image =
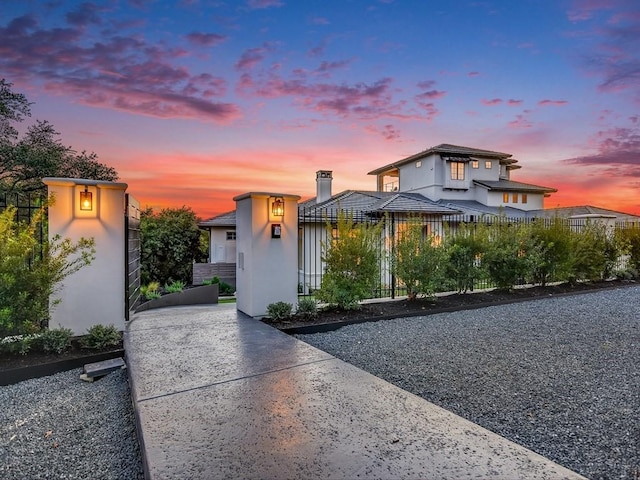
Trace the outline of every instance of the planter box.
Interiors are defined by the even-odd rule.
[[[139,312],[157,308],[186,305],[211,304],[218,304],[218,295],[219,289],[217,284],[213,284],[194,287],[180,292],[163,295],[162,297],[148,301],[140,305],[135,311]]]

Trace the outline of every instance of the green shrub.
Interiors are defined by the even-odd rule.
[[[147,300],[151,300],[157,298],[161,297],[160,291],[159,293],[160,283],[155,281],[154,281],[140,287],[140,292],[143,297]]]
[[[486,271],[481,260],[485,252],[487,240],[487,227],[481,222],[477,224],[461,224],[454,233],[447,226],[445,237],[446,260],[447,276],[455,289],[461,294],[474,289],[474,284],[486,277]]]
[[[445,250],[437,244],[436,238],[432,235],[425,235],[423,224],[416,219],[411,218],[405,230],[399,232],[391,262],[392,270],[394,274],[406,287],[408,299],[413,301],[420,294],[431,296],[443,285],[445,273]]]
[[[533,283],[538,283],[543,286],[552,281],[566,281],[572,276],[572,257],[571,253],[574,243],[572,231],[565,220],[557,216],[549,221],[542,219],[537,219],[531,223],[528,230],[529,234],[528,250],[527,254],[530,255],[528,275]]]
[[[338,237],[334,238],[334,225],[327,220],[326,229],[326,236],[330,240],[321,242],[323,255],[322,259],[325,264],[325,268],[320,289],[316,293],[316,297],[322,302],[345,309],[354,309],[359,307],[358,301],[373,297],[376,289],[380,282],[381,244],[383,221],[374,225],[363,223],[354,224],[353,217],[339,211],[336,227]]]
[[[94,240],[82,238],[77,243],[57,236],[40,246],[37,233],[40,223],[44,221],[44,206],[34,215],[29,223],[17,221],[16,208],[9,205],[0,215],[0,338],[9,335],[35,333],[44,330],[48,323],[50,305],[56,305],[60,300],[52,298],[61,281],[84,266],[90,264],[95,257]]]
[[[60,354],[68,350],[71,346],[71,340],[73,333],[71,329],[62,327],[46,330],[40,335],[39,342],[44,352]]]
[[[194,262],[206,261],[207,255],[206,250],[202,250],[204,242],[200,242],[203,235],[197,224],[198,220],[195,213],[191,208],[184,206],[180,208],[167,208],[155,213],[151,207],[141,212],[140,232],[141,240],[141,283],[148,283],[153,279],[157,280],[162,284],[168,283],[173,279],[189,283],[192,278],[192,270]]]
[[[636,222],[637,223],[630,223],[616,228],[615,235],[615,240],[623,254],[628,255],[627,267],[633,271],[640,272],[640,223]]]
[[[298,303],[297,314],[307,318],[313,318],[317,316],[317,302],[312,298],[308,297],[304,297],[299,299]]]
[[[234,295],[235,291],[233,287],[229,284],[225,282],[220,280],[218,276],[214,276],[212,280],[207,284],[218,284],[219,292],[218,292],[220,296],[227,296]]]
[[[292,304],[281,301],[272,303],[267,306],[267,313],[270,318],[274,320],[282,320],[287,319],[291,317],[293,308]]]
[[[490,227],[487,247],[482,259],[483,264],[490,279],[497,288],[506,289],[512,289],[526,273],[528,264],[527,264],[521,236],[521,228],[516,224],[508,223],[505,218],[501,218]]]
[[[122,340],[121,332],[118,331],[114,325],[110,325],[106,326],[99,324],[89,328],[86,335],[82,337],[81,344],[83,348],[92,349],[102,349],[113,346],[118,346]]]
[[[186,284],[182,281],[178,280],[174,281],[169,284],[165,284],[164,288],[165,292],[170,293],[176,293],[181,292],[183,291]]]
[[[25,355],[35,346],[36,346],[42,334],[27,334],[25,335],[18,335],[5,337],[0,340],[0,352]]]

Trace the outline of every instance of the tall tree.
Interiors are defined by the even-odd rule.
[[[12,84],[3,79],[0,82],[0,189],[11,192],[16,191],[27,192],[40,191],[44,192],[46,188],[41,179],[48,176],[57,177],[84,178],[98,180],[114,181],[119,178],[115,169],[97,161],[97,156],[93,153],[82,152],[78,153],[70,147],[66,146],[57,138],[59,134],[48,121],[37,121],[28,127],[26,132],[21,138],[17,128],[18,123],[31,116],[30,104],[25,95],[12,91]]]

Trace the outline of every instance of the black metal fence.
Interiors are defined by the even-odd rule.
[[[124,220],[125,232],[124,240],[125,244],[125,317],[129,322],[131,310],[135,310],[139,304],[140,296],[141,270],[141,250],[140,227],[140,211],[139,204],[130,194],[125,195],[126,203],[125,216]]]
[[[373,296],[377,298],[392,298],[406,294],[406,290],[393,274],[390,261],[397,238],[411,223],[420,222],[425,235],[432,235],[436,242],[443,241],[446,236],[457,234],[461,227],[472,228],[481,224],[490,225],[498,225],[506,227],[532,224],[534,222],[542,222],[545,227],[550,227],[555,218],[514,218],[492,215],[423,215],[419,216],[396,213],[388,213],[380,215],[366,213],[360,210],[346,210],[341,211],[356,223],[376,224],[382,222],[383,226],[379,249],[382,253],[380,269],[380,282]],[[302,206],[299,210],[298,262],[299,267],[298,292],[303,295],[311,295],[320,288],[325,265],[322,259],[324,245],[337,235],[336,226],[338,210],[320,210],[313,207],[306,209]],[[589,222],[595,220],[586,218],[562,218],[563,225],[573,231],[579,231]],[[492,288],[496,286],[488,279],[481,279],[474,284],[475,289]],[[626,228],[631,224],[607,219],[611,233],[617,228]],[[620,258],[618,267],[624,266],[624,258]],[[326,226],[332,224],[331,230]]]
[[[29,223],[39,210],[40,211],[46,199],[41,194],[17,192],[8,192],[0,191],[0,213],[12,206],[16,207],[16,219],[20,222],[24,222]],[[36,227],[36,238],[41,247],[47,238],[47,226],[46,209],[43,217]],[[38,249],[39,255],[42,255],[42,248]]]

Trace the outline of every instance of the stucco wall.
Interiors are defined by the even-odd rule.
[[[61,303],[52,307],[50,318],[50,328],[61,326],[71,328],[76,335],[84,334],[88,328],[96,324],[115,325],[118,329],[123,330],[125,321],[125,257],[124,216],[126,184],[74,179],[48,178],[43,180],[55,198],[55,203],[49,207],[49,239],[56,235],[76,241],[82,237],[95,239],[96,257],[92,264],[83,268],[66,278],[51,300],[61,299]],[[79,211],[79,193],[86,186],[93,194],[94,209],[89,212]]]

